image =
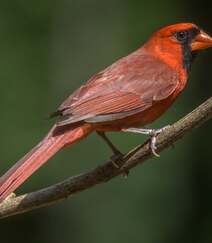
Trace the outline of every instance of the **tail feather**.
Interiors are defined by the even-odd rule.
[[[55,135],[53,133],[54,127],[50,133],[44,139],[12,167],[0,178],[0,202],[3,200],[17,188],[29,177],[49,159],[62,148],[65,146],[73,144],[87,135],[92,131],[91,127],[84,125],[74,128],[63,133]]]

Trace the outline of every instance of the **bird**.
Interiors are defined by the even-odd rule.
[[[146,134],[150,136],[150,141],[149,145],[153,154],[157,155],[156,138],[158,134],[166,128],[156,129],[144,128],[161,116],[172,104],[185,88],[187,83],[192,63],[197,53],[201,50],[212,47],[212,37],[199,27],[193,23],[178,23],[163,27],[151,35],[149,39],[139,48],[128,55],[118,60],[108,67],[94,75],[86,82],[68,97],[51,116],[58,119],[43,140],[36,146],[6,172],[0,179],[0,203],[14,191],[39,168],[60,150],[81,140],[93,132],[97,132],[111,148],[116,159],[120,156],[121,152],[117,149],[105,134],[107,132],[124,132]]]

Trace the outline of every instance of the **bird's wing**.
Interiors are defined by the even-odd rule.
[[[153,57],[147,55],[139,58],[139,55],[133,55],[122,59],[105,70],[92,77],[86,84],[82,86],[76,91],[60,106],[58,111],[61,115],[61,118],[58,123],[58,126],[61,126],[74,123],[81,121],[92,122],[92,123],[103,122],[121,119],[140,112],[152,106],[153,102],[165,99],[172,94],[178,85],[179,79],[178,73],[164,63]]]

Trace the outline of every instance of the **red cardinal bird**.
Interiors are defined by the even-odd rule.
[[[156,154],[156,145],[155,147],[156,136],[162,130],[144,129],[139,128],[154,121],[169,108],[172,103],[185,87],[193,58],[198,50],[212,47],[212,38],[204,32],[197,26],[191,23],[181,23],[162,28],[151,36],[149,40],[140,48],[126,57],[119,60],[112,65],[92,77],[69,97],[65,101],[52,116],[59,116],[58,122],[53,127],[45,138],[19,161],[4,175],[0,179],[0,202],[4,199],[18,187],[33,173],[51,157],[57,152],[65,146],[70,145],[84,138],[90,133],[95,131],[100,134],[112,149],[115,154],[120,153],[105,135],[105,132],[112,131],[118,131],[142,133],[151,135],[150,146],[154,154]]]

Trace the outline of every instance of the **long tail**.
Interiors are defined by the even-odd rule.
[[[68,145],[75,143],[93,131],[92,127],[87,124],[85,124],[78,127],[73,128],[62,133],[54,134],[55,127],[54,126],[47,136],[36,146],[12,167],[0,178],[0,202],[2,201],[10,194],[14,191],[29,177],[40,167],[57,152],[62,148]]]

